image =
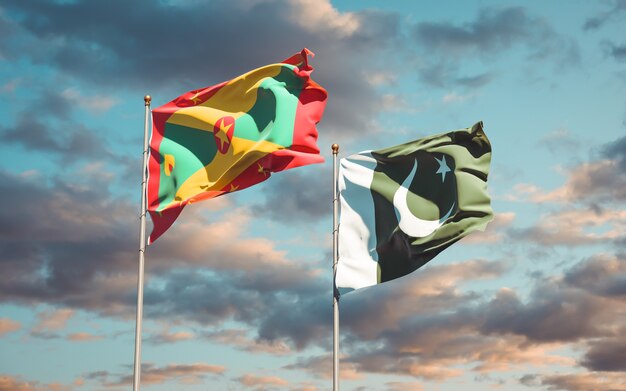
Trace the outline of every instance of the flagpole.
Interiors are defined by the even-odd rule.
[[[335,280],[337,268],[338,256],[338,225],[337,221],[338,213],[337,169],[337,156],[339,148],[339,144],[334,144],[331,146],[333,155],[333,391],[339,391],[339,309],[338,304],[339,298],[337,289],[335,284]]]
[[[139,391],[140,386],[141,364],[141,341],[143,302],[144,268],[144,264],[146,243],[146,215],[147,211],[146,198],[147,175],[149,120],[151,97],[147,94],[144,98],[145,106],[144,135],[142,183],[140,223],[139,263],[138,268],[137,303],[135,344],[134,365],[133,391]]]

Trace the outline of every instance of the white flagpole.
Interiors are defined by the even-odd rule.
[[[335,284],[335,280],[337,268],[338,256],[338,225],[337,221],[338,217],[338,202],[337,179],[337,156],[339,148],[339,144],[333,144],[331,148],[333,153],[333,391],[339,391],[339,310],[338,303],[339,299],[337,289]]]
[[[139,260],[138,271],[137,298],[136,330],[135,337],[134,371],[133,384],[133,391],[139,391],[140,386],[141,364],[141,339],[143,304],[144,266],[146,242],[146,216],[147,210],[146,197],[147,175],[149,128],[149,121],[151,97],[147,94],[144,98],[145,106],[144,136],[143,159],[143,168],[141,202],[140,225]]]

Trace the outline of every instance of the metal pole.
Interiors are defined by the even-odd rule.
[[[139,263],[138,268],[137,301],[136,327],[135,340],[134,370],[133,385],[133,391],[139,391],[140,387],[141,363],[141,345],[143,301],[144,269],[144,265],[146,242],[146,214],[147,210],[146,199],[147,173],[149,129],[149,120],[151,97],[147,94],[144,98],[145,106],[144,137],[142,183],[140,223]]]
[[[338,258],[338,248],[337,244],[338,240],[338,225],[337,221],[338,213],[337,169],[337,156],[339,148],[339,144],[333,144],[331,148],[333,153],[333,391],[339,391],[339,309],[338,304],[339,298],[335,282]]]

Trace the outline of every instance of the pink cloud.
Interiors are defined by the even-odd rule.
[[[160,343],[171,343],[183,341],[188,340],[195,338],[195,334],[188,332],[184,331],[174,332],[165,331],[152,336],[150,339],[155,342]]]
[[[232,329],[230,330],[222,330],[206,334],[205,337],[213,341],[233,346],[242,350],[257,353],[261,352],[279,356],[283,356],[292,353],[291,348],[285,343],[279,340],[270,341],[266,340],[257,340],[247,337],[247,331],[242,329]]]
[[[245,374],[245,375],[237,379],[240,383],[248,387],[252,387],[262,385],[282,386],[286,386],[290,383],[286,380],[276,376],[257,376],[250,374]]]
[[[85,342],[99,340],[103,338],[102,336],[95,335],[85,332],[78,332],[76,333],[72,333],[67,336],[67,340],[75,342]]]
[[[18,322],[8,318],[0,318],[0,337],[6,334],[17,331],[21,328],[21,323]]]
[[[626,378],[623,373],[598,372],[594,373],[584,373],[549,375],[541,376],[541,384],[548,387],[548,390],[578,391],[601,390],[613,390],[615,391],[626,390]]]
[[[386,384],[388,387],[388,391],[423,391],[424,389],[423,385],[421,383],[415,382],[390,382]]]
[[[523,235],[532,240],[545,245],[582,245],[609,241],[621,238],[626,234],[626,210],[616,210],[568,209],[540,216],[535,226],[523,232]]]
[[[331,353],[297,361],[297,363],[286,366],[287,369],[298,369],[305,370],[319,378],[328,379],[332,379],[333,367],[333,362]],[[362,379],[366,376],[358,370],[358,365],[348,359],[345,355],[340,357],[340,379],[347,380],[357,380]]]
[[[37,324],[33,327],[33,332],[44,332],[54,330],[59,330],[65,328],[67,321],[74,316],[74,310],[67,308],[55,310],[46,310],[41,312],[37,314],[39,320]]]
[[[204,376],[209,375],[222,375],[227,370],[224,366],[201,363],[194,363],[192,364],[172,364],[162,367],[157,367],[151,364],[142,364],[141,378],[142,384],[162,384],[172,381],[185,384],[196,383],[201,381]],[[132,383],[132,375],[121,377],[118,381],[111,383],[105,381],[104,384],[108,386],[124,386]],[[106,373],[97,373],[94,377],[102,378],[106,379],[110,374]]]
[[[7,375],[0,375],[0,391],[69,391],[73,388],[57,383],[42,384],[35,381],[31,381],[23,380],[20,378]]]
[[[621,169],[617,160],[601,160],[594,162],[581,164],[571,169],[567,174],[567,179],[564,185],[551,191],[545,191],[532,184],[519,184],[514,187],[514,193],[507,196],[507,200],[518,201],[528,201],[536,203],[551,202],[557,203],[586,201],[591,200],[626,200],[626,181]]]

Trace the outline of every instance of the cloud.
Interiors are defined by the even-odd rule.
[[[64,308],[56,310],[49,310],[43,311],[37,314],[39,320],[37,324],[33,327],[33,331],[37,332],[56,331],[64,329],[66,327],[67,323],[74,315],[74,310],[67,308]]]
[[[314,4],[305,0],[292,0],[291,3],[293,7],[289,18],[309,32],[315,33],[320,31],[320,26],[334,30],[339,37],[349,37],[358,32],[361,27],[361,21],[357,14],[349,12],[343,14],[334,8],[330,2],[321,2]]]
[[[260,316],[260,322],[258,322],[258,337],[263,340],[274,341],[278,339],[289,340],[297,350],[301,350],[312,344],[319,344],[325,347],[329,342],[328,331],[332,324],[332,307],[327,304],[330,296],[330,284],[319,284],[314,292],[299,295],[296,302],[295,297],[291,300],[276,300],[271,303],[264,316]]]
[[[487,335],[492,334],[505,334],[510,333],[523,336],[530,340],[538,342],[556,342],[577,341],[581,339],[601,335],[605,330],[597,320],[606,309],[602,301],[577,290],[569,289],[553,284],[542,284],[533,293],[533,301],[528,304],[523,304],[514,292],[509,290],[503,290],[489,303],[485,317],[481,325],[481,331]]]
[[[348,327],[356,337],[367,340],[377,339],[381,330],[395,329],[404,320],[413,316],[419,317],[433,315],[447,308],[454,308],[461,303],[471,300],[472,296],[461,292],[458,287],[463,283],[471,281],[495,278],[503,275],[506,270],[504,264],[497,262],[490,262],[482,260],[471,260],[461,263],[446,265],[438,265],[434,262],[407,277],[396,280],[389,285],[385,284],[345,295],[341,299],[345,304],[342,308],[342,324]]]
[[[509,235],[519,240],[526,240],[543,245],[561,245],[578,246],[617,241],[626,234],[626,210],[600,209],[589,208],[587,209],[566,209],[561,211],[540,215],[534,226],[526,229],[509,229]]]
[[[173,363],[162,367],[158,367],[150,363],[144,363],[141,367],[141,381],[143,385],[156,384],[162,384],[172,382],[180,384],[187,384],[200,382],[208,376],[218,375],[222,375],[227,371],[226,367],[218,365],[212,365],[204,363],[178,364]],[[100,381],[103,386],[108,387],[128,386],[133,383],[133,375],[121,375],[112,373],[105,371],[90,372],[84,376],[86,379]]]
[[[73,162],[78,159],[87,159],[112,158],[113,154],[108,150],[106,142],[94,131],[85,127],[84,125],[71,122],[64,123],[58,127],[50,124],[45,124],[37,117],[24,113],[20,117],[15,125],[0,128],[0,139],[4,142],[18,145],[27,150],[49,153],[59,156],[64,163]]]
[[[225,79],[234,72],[243,73],[253,66],[259,66],[279,59],[264,51],[260,42],[273,41],[276,47],[293,47],[293,51],[301,49],[294,42],[322,43],[325,37],[370,41],[383,38],[374,36],[384,27],[365,14],[340,13],[327,1],[314,6],[302,1],[255,2],[251,5],[244,2],[223,2],[208,4],[195,3],[187,6],[174,3],[165,3],[148,7],[142,2],[127,4],[122,1],[111,1],[107,7],[80,2],[56,3],[36,1],[31,3],[11,2],[5,5],[9,10],[18,9],[23,13],[19,23],[33,33],[41,36],[63,39],[73,37],[76,41],[74,45],[57,44],[50,60],[60,68],[80,74],[105,77],[107,81],[124,78],[131,82],[132,77],[142,75],[144,79],[161,82],[178,78],[177,73],[198,80],[206,79],[206,63],[216,57],[232,59],[230,64],[211,61],[211,71]],[[203,36],[221,36],[220,40],[204,40],[185,32],[203,31]],[[247,25],[246,40],[233,26]],[[156,42],[167,49],[167,55],[162,51],[152,49]],[[208,17],[222,22],[218,25],[205,23]],[[116,28],[112,31],[108,26],[113,15]],[[118,73],[104,72],[107,68],[118,69]],[[107,55],[113,56],[104,62],[97,61]],[[134,40],[120,39],[132,35]],[[267,25],[264,20],[272,20],[273,24]],[[285,58],[293,53],[281,53]],[[323,25],[314,21],[324,19]],[[183,38],[186,45],[179,45]],[[93,66],[101,72],[93,72]],[[50,39],[54,46],[56,40]]]
[[[294,224],[301,222],[305,224],[312,220],[318,220],[329,217],[332,212],[332,167],[325,167],[314,174],[307,172],[306,167],[302,170],[291,172],[287,175],[276,175],[271,178],[272,182],[263,187],[265,198],[264,202],[254,207],[258,213],[270,216],[274,220]]]
[[[381,54],[400,37],[400,18],[397,14],[368,10],[357,12],[340,12],[327,0],[314,3],[298,0],[256,1],[222,1],[190,4],[179,2],[154,3],[147,1],[137,1],[130,4],[121,0],[115,0],[103,5],[79,1],[58,3],[42,1],[24,2],[10,1],[4,5],[17,24],[21,35],[31,34],[32,50],[14,47],[9,55],[28,59],[37,65],[46,65],[76,79],[99,86],[101,92],[97,96],[108,96],[107,92],[128,89],[150,91],[157,101],[169,100],[186,90],[219,83],[255,68],[286,58],[306,45],[320,57],[311,63],[316,67],[314,79],[327,88],[334,104],[328,106],[323,124],[336,139],[347,138],[373,128],[373,120],[379,111],[381,96],[368,81],[368,73],[377,66],[370,60],[375,53]],[[267,47],[292,49],[268,50]],[[221,22],[208,24],[208,19]],[[220,39],[205,39],[219,35]],[[243,30],[236,26],[247,26]]]
[[[514,195],[510,195],[506,198],[513,201],[526,200],[537,203],[549,202],[562,203],[586,203],[594,205],[596,209],[601,209],[598,205],[608,202],[617,202],[626,200],[626,176],[623,171],[626,167],[626,137],[622,137],[604,145],[600,148],[599,159],[574,166],[566,171],[567,178],[565,184],[551,191],[544,191],[533,184],[519,184],[514,187]],[[540,142],[554,142],[571,144],[568,148],[572,148],[576,145],[573,140],[565,141],[569,137],[566,131],[559,131],[547,136]]]
[[[596,295],[609,298],[617,298],[626,296],[626,263],[624,259],[606,254],[599,254],[579,264],[568,270],[564,277],[564,281],[570,285]]]
[[[171,332],[167,329],[166,329],[158,333],[153,334],[144,339],[148,342],[156,344],[160,344],[173,343],[190,340],[191,340],[197,337],[194,333],[185,331]]]
[[[418,65],[422,81],[433,86],[444,87],[457,83],[472,88],[483,86],[491,80],[494,73],[490,70],[485,70],[474,76],[463,76],[459,74],[459,59],[473,58],[485,65],[491,67],[485,60],[489,60],[517,46],[522,46],[528,50],[528,60],[549,59],[559,64],[574,64],[579,62],[578,47],[574,41],[558,35],[545,20],[531,16],[523,7],[510,7],[506,8],[485,8],[479,11],[475,19],[462,25],[455,25],[448,22],[422,22],[414,26],[411,37],[423,47],[423,55]]]
[[[510,227],[511,227],[516,217],[516,213],[512,212],[498,212],[494,214],[494,219],[488,225],[484,232],[477,231],[461,240],[466,244],[470,243],[475,244],[490,244],[502,242],[505,238],[505,231]]]
[[[416,110],[407,100],[405,97],[399,94],[384,94],[382,97],[382,107],[384,111],[389,112],[412,112]]]
[[[72,389],[71,387],[58,383],[41,384],[40,382],[23,380],[22,378],[13,376],[0,374],[0,391],[68,391]]]
[[[267,340],[259,338],[253,338],[249,336],[250,331],[246,329],[224,329],[213,331],[199,330],[192,332],[184,331],[172,332],[167,329],[144,337],[144,341],[156,344],[162,344],[175,343],[185,341],[202,339],[217,343],[224,344],[239,350],[254,353],[265,353],[277,356],[286,356],[294,352],[284,340]]]
[[[461,77],[455,80],[454,84],[458,84],[464,87],[469,88],[478,88],[488,84],[494,79],[495,75],[494,73],[487,72],[476,75]]]
[[[10,54],[12,53],[14,49],[11,44],[16,35],[19,28],[6,14],[5,10],[0,7],[0,33],[4,38],[0,43],[0,61],[7,60],[10,58]]]
[[[434,381],[444,380],[465,375],[467,368],[481,374],[520,370],[530,366],[543,369],[545,373],[534,379],[538,382],[550,372],[553,365],[574,368],[578,365],[576,359],[561,352],[565,346],[584,352],[581,363],[591,369],[612,370],[601,366],[622,354],[620,341],[613,350],[608,349],[611,341],[621,335],[621,312],[615,309],[623,305],[626,296],[599,287],[608,278],[608,286],[615,286],[609,276],[614,275],[614,281],[621,281],[624,274],[618,258],[605,255],[583,260],[564,271],[563,276],[538,279],[525,300],[514,289],[502,288],[490,299],[486,296],[460,292],[461,283],[474,283],[481,278],[502,273],[494,264],[479,261],[473,264],[441,265],[426,268],[409,281],[398,280],[392,289],[385,291],[384,285],[360,293],[357,300],[348,301],[349,294],[342,298],[342,329],[346,356],[341,362],[349,362],[358,373],[377,373],[403,375]],[[484,380],[497,386],[499,379]],[[533,383],[532,377],[525,377],[525,383]],[[374,317],[369,308],[376,309]],[[431,269],[437,273],[426,275]],[[307,362],[299,366],[305,369]]]
[[[279,340],[268,341],[270,340],[254,339],[248,337],[248,332],[244,329],[229,329],[202,333],[202,337],[212,341],[228,345],[244,351],[255,353],[268,353],[273,355],[282,356],[292,354],[292,350],[287,344]]]
[[[142,364],[142,382],[146,384],[160,384],[166,381],[170,381],[175,380],[180,383],[193,382],[197,377],[198,381],[208,374],[222,374],[227,370],[224,366],[201,363],[194,363],[192,364],[171,364],[160,368],[149,365],[143,366]],[[119,383],[124,384],[131,378],[126,378],[127,381]]]
[[[43,302],[63,307],[79,308],[110,316],[126,316],[134,311],[136,296],[136,229],[127,221],[137,214],[125,201],[112,199],[107,190],[92,186],[81,186],[58,181],[48,185],[31,179],[0,172],[1,184],[7,188],[5,201],[15,207],[0,213],[1,226],[12,228],[0,231],[0,270],[5,277],[0,282],[0,298],[6,302],[38,303]],[[251,216],[243,210],[236,210],[208,225],[201,213],[186,215],[168,235],[148,249],[144,303],[144,312],[147,318],[156,319],[181,318],[204,325],[217,324],[229,319],[236,319],[264,330],[259,338],[272,341],[283,335],[271,330],[274,320],[290,330],[284,336],[306,344],[316,335],[323,335],[321,323],[328,321],[328,316],[318,316],[325,306],[317,301],[323,292],[320,272],[310,265],[287,257],[285,252],[277,250],[271,240],[247,237],[246,227]],[[312,322],[303,328],[296,316],[293,331],[283,320],[282,311],[291,313],[294,299],[299,299],[301,309]],[[31,237],[38,237],[34,246]],[[40,325],[39,331],[49,330]]]
[[[584,30],[594,30],[598,29],[608,22],[615,18],[619,18],[619,14],[622,12],[626,12],[626,0],[614,0],[612,8],[597,15],[587,19],[583,27]]]
[[[442,102],[447,104],[454,103],[458,103],[471,99],[475,97],[475,94],[460,95],[455,92],[451,92],[443,96],[442,101]]]
[[[296,363],[287,365],[286,364],[285,369],[296,370],[304,370],[312,374],[317,378],[332,379],[333,369],[333,359],[331,354],[325,354],[323,355],[297,359]],[[355,364],[349,360],[347,360],[345,356],[340,356],[339,377],[343,380],[356,380],[363,379],[365,375],[359,372]]]
[[[313,384],[307,382],[303,382],[299,384],[290,388],[290,391],[319,391],[322,390]]]
[[[3,251],[0,261],[0,267],[10,278],[0,285],[4,298],[13,295],[20,296],[45,291],[47,285],[44,281],[54,284],[55,279],[62,276],[58,273],[80,274],[82,268],[90,264],[82,255],[73,267],[62,270],[56,270],[57,257],[83,246],[90,237],[101,241],[109,236],[115,223],[117,213],[129,213],[125,207],[106,199],[106,192],[96,187],[83,187],[58,181],[51,187],[37,181],[5,173],[0,173],[7,196],[7,201],[14,206],[10,211],[0,214],[0,220],[12,228],[0,232],[0,245]],[[70,289],[80,283],[80,279],[67,281],[62,287]],[[47,265],[49,271],[47,275],[36,271]],[[37,243],[26,245],[31,237],[38,237]],[[43,252],[47,253],[49,261],[44,262],[41,256]],[[105,252],[105,257],[111,256],[111,249]],[[47,291],[49,299],[54,296],[52,291]],[[92,258],[99,260],[95,251]],[[65,230],[59,230],[58,226],[63,226]]]
[[[571,374],[561,374],[538,376],[541,385],[545,387],[550,391],[584,391],[595,390],[618,391],[626,390],[626,381],[622,374],[606,373],[573,373]]]
[[[461,27],[441,22],[437,23],[431,22],[425,22],[418,24],[413,32],[415,38],[429,49],[454,54],[460,54],[475,51],[488,52],[505,49],[518,42],[524,42],[538,30],[545,36],[546,26],[538,20],[529,17],[524,9],[520,7],[501,9],[484,9],[479,12],[475,21],[468,23]]]
[[[388,382],[387,384],[386,382],[387,390],[390,391],[423,391],[424,389],[423,385],[421,383],[415,382]]]
[[[342,329],[348,346],[356,346],[342,362],[349,362],[355,373],[383,373],[407,375],[432,380],[439,380],[463,375],[463,370],[452,367],[456,365],[482,363],[476,370],[498,370],[515,363],[534,363],[538,365],[566,361],[561,358],[549,355],[544,347],[532,348],[524,345],[525,337],[499,336],[482,335],[480,328],[482,315],[489,307],[474,307],[477,296],[460,294],[457,290],[462,282],[469,282],[498,275],[504,271],[499,264],[484,262],[471,262],[463,264],[428,267],[416,274],[414,279],[398,280],[391,289],[383,289],[385,284],[375,289],[364,290],[357,296],[346,295],[342,300]],[[295,367],[302,368],[315,368],[312,362],[306,361]],[[320,362],[324,363],[328,361],[320,357]]]
[[[5,83],[4,85],[0,86],[0,93],[11,93],[15,92],[16,89],[20,82],[20,80],[18,79],[14,79]]]
[[[615,338],[609,338],[599,341],[595,341],[590,344],[590,348],[585,354],[582,365],[593,371],[601,371],[622,372],[626,371],[626,340],[622,336]]]
[[[0,337],[18,330],[21,328],[21,323],[13,320],[9,318],[0,318]]]
[[[93,114],[100,114],[107,111],[117,103],[116,99],[111,96],[96,95],[92,96],[85,96],[78,90],[74,88],[68,88],[61,91],[60,96],[67,100],[69,102],[74,105],[88,110]]]
[[[398,79],[398,75],[391,70],[376,70],[378,71],[373,71],[369,73],[368,77],[368,81],[371,85],[375,86],[390,85],[397,85]]]
[[[609,159],[617,161],[619,165],[622,170],[626,170],[626,136],[625,136],[606,144],[602,148],[602,154]]]
[[[0,214],[0,221],[11,229],[0,230],[0,269],[7,278],[0,281],[0,299],[7,300],[43,302],[71,307],[94,308],[95,302],[103,309],[108,307],[114,310],[125,290],[120,290],[120,282],[131,288],[136,277],[115,271],[119,266],[131,268],[132,262],[126,252],[133,249],[132,234],[124,220],[133,215],[134,208],[116,200],[109,199],[107,190],[98,185],[88,186],[66,183],[59,180],[48,185],[37,181],[1,172],[2,187],[6,193],[6,200],[14,207]],[[128,304],[132,303],[132,298],[128,297]]]
[[[626,44],[621,44],[623,45],[615,44],[607,41],[606,45],[608,50],[607,51],[609,56],[610,56],[617,61],[622,62],[626,62]]]
[[[355,363],[360,371],[364,372],[403,375],[434,381],[441,381],[466,375],[466,368],[479,373],[490,373],[514,370],[531,365],[537,367],[547,367],[551,365],[574,365],[573,359],[550,353],[558,348],[559,344],[528,344],[525,337],[510,334],[488,335],[481,332],[479,310],[490,309],[482,307],[471,311],[456,310],[450,314],[438,313],[429,317],[421,316],[404,321],[394,328],[385,330],[379,337],[378,344],[358,351],[350,356],[351,361]]]
[[[99,335],[95,335],[85,332],[75,332],[77,333],[72,333],[67,336],[67,340],[75,342],[86,342],[100,340],[104,338],[104,337]]]
[[[277,376],[258,376],[250,374],[246,374],[236,379],[236,380],[246,387],[251,388],[257,389],[258,387],[269,386],[276,386],[281,387],[286,386],[290,383],[286,380]]]
[[[329,290],[330,270],[322,272],[312,265],[289,257],[268,239],[248,237],[247,228],[250,215],[244,210],[211,211],[211,224],[202,213],[186,214],[166,236],[148,249],[144,298],[144,317],[153,321],[177,319],[201,326],[215,326],[232,319],[250,328],[249,337],[231,334],[230,342],[240,349],[281,354],[294,348],[303,349],[313,343],[326,343],[331,317],[330,307],[325,304]],[[5,201],[16,206],[0,214],[0,222],[11,229],[0,230],[0,271],[6,278],[0,279],[0,298],[3,302],[22,303],[46,303],[63,308],[82,309],[106,316],[125,317],[134,312],[136,301],[136,228],[127,222],[135,216],[134,209],[122,200],[112,199],[107,189],[99,189],[95,186],[80,186],[54,180],[49,184],[0,172],[1,183],[8,188]],[[63,338],[42,327],[38,335],[42,338]],[[155,335],[155,342],[171,340],[173,335]],[[226,341],[227,336],[211,335]],[[223,213],[230,218],[218,218]],[[38,237],[34,246],[32,237]]]
[[[551,132],[542,137],[537,143],[538,146],[545,148],[551,153],[553,154],[557,152],[564,152],[569,154],[578,152],[581,146],[581,142],[565,129],[561,128]]]
[[[520,184],[515,187],[516,192],[526,193],[526,198],[533,202],[539,203],[544,202],[586,202],[619,201],[626,199],[626,187],[621,186],[626,184],[626,177],[622,175],[620,167],[616,160],[602,160],[596,162],[584,163],[570,170],[567,181],[564,185],[549,192],[545,192],[535,186],[526,184]]]
[[[613,308],[624,298],[613,287],[619,285],[621,271],[613,257],[585,261],[567,270],[562,279],[540,282],[526,301],[513,291],[502,291],[490,300],[485,296],[461,288],[463,284],[501,276],[508,271],[503,262],[477,260],[448,265],[430,264],[419,272],[393,282],[342,297],[342,327],[345,346],[355,346],[345,351],[355,373],[395,373],[430,379],[443,379],[464,373],[457,365],[469,365],[482,372],[529,364],[540,366],[551,363],[574,365],[570,360],[551,352],[566,343],[584,343],[591,339],[614,338],[610,330],[617,324]],[[230,345],[246,351],[280,354],[313,346],[328,348],[332,309],[328,304],[330,275],[290,257],[267,239],[249,238],[245,229],[251,217],[246,209],[212,210],[210,220],[200,212],[186,215],[168,235],[149,249],[144,313],[145,319],[184,319],[202,326],[221,324],[228,320],[239,322],[250,329],[205,333],[194,331],[195,336]],[[58,181],[46,184],[1,172],[3,185],[12,190],[4,192],[15,207],[0,217],[4,226],[13,229],[0,231],[0,267],[5,278],[0,281],[0,293],[4,301],[31,302],[43,301],[62,307],[81,308],[107,315],[119,316],[133,312],[136,290],[135,243],[133,232],[127,221],[135,209],[109,196],[108,192]],[[515,216],[504,213],[501,225],[505,228]],[[175,332],[166,331],[154,337],[176,339]],[[33,235],[39,238],[37,246],[25,245]],[[119,376],[109,374],[107,382],[117,385]],[[603,291],[601,281],[608,281],[608,289]],[[88,248],[94,257],[83,258]],[[403,358],[410,353],[416,357],[410,360]],[[233,220],[221,219],[222,213]],[[64,233],[54,228],[64,226]]]

